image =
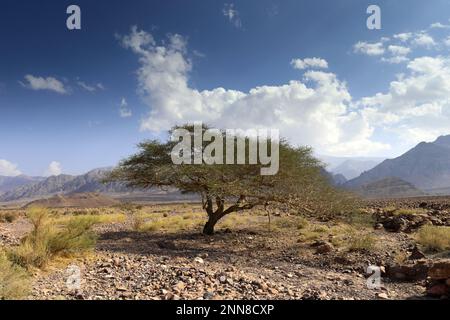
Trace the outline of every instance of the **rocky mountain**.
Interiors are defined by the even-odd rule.
[[[41,177],[31,177],[24,175],[21,175],[13,177],[5,176],[0,176],[0,194],[23,186],[32,184],[45,180],[45,178]]]
[[[432,193],[436,189],[442,190],[450,187],[450,135],[439,137],[436,141],[429,143],[422,142],[398,158],[386,160],[369,171],[362,173],[359,177],[347,182],[345,186],[352,189],[356,189],[362,186],[390,177],[395,177],[403,180],[428,193]]]
[[[97,169],[80,176],[62,175],[50,177],[44,180],[20,186],[14,189],[8,191],[0,195],[0,201],[5,202],[26,199],[41,198],[59,194],[82,193],[90,192],[115,193],[127,192],[131,191],[123,185],[118,183],[103,184],[101,181],[105,173],[110,169]]]
[[[425,195],[425,193],[417,188],[413,185],[401,179],[393,177],[389,177],[381,180],[364,185],[356,189],[355,191],[362,196],[366,198],[371,198],[375,199],[380,198],[401,198],[421,196]]]

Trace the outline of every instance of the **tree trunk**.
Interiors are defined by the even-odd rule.
[[[208,220],[203,229],[203,234],[208,235],[213,235],[215,226],[220,219],[221,218],[216,215],[211,215]]]

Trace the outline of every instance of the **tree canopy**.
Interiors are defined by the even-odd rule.
[[[293,207],[300,212],[315,213],[324,213],[336,210],[345,202],[345,196],[331,186],[326,176],[321,162],[312,156],[312,150],[307,147],[293,147],[283,140],[279,141],[279,169],[277,175],[261,175],[262,164],[174,164],[171,157],[171,153],[178,141],[161,142],[154,140],[139,144],[139,152],[122,161],[117,168],[112,171],[108,177],[107,181],[120,181],[133,188],[174,187],[185,193],[195,193],[201,196],[204,208],[208,216],[208,220],[203,230],[204,234],[213,234],[216,223],[225,216],[231,213],[251,209],[257,206],[279,205]],[[186,125],[182,127],[175,127],[169,133],[178,128],[184,128],[193,134],[192,126]],[[251,138],[246,137],[246,151]],[[203,151],[209,144],[204,141],[202,145]],[[203,127],[203,133],[209,128]],[[226,132],[221,132],[224,137]]]

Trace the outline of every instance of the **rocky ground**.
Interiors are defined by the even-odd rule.
[[[331,245],[331,238],[300,242],[297,229],[287,229],[272,231],[244,226],[219,231],[213,237],[203,236],[197,231],[161,232],[134,232],[128,222],[101,225],[96,230],[99,238],[94,252],[86,256],[51,264],[44,270],[34,270],[34,282],[31,299],[190,299],[417,299],[427,298],[427,289],[437,284],[443,289],[433,297],[445,297],[448,280],[441,274],[441,279],[430,279],[428,273],[433,264],[433,258],[421,256],[413,257],[417,253],[415,242],[407,232],[390,232],[384,228],[374,231],[380,244],[376,251],[348,251]],[[4,245],[14,245],[30,229],[23,217],[12,223],[0,225],[0,242]],[[377,289],[368,289],[366,269],[370,265],[380,266],[383,275],[381,288]],[[68,289],[67,282],[74,270],[70,266],[76,266],[81,272],[80,290]],[[426,265],[419,277],[408,277],[408,273],[419,264]],[[397,259],[400,254],[413,258],[405,265],[399,265]],[[370,204],[370,209],[382,216],[377,210],[378,204]]]

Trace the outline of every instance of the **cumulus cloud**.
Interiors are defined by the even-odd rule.
[[[62,167],[60,163],[56,161],[52,161],[49,165],[47,169],[44,173],[44,176],[48,177],[53,176],[57,176],[62,174]]]
[[[382,42],[373,43],[363,42],[360,41],[354,45],[354,52],[356,53],[360,53],[365,54],[371,56],[379,56],[384,54],[385,50]]]
[[[120,105],[119,111],[120,117],[125,118],[131,117],[132,115],[132,111],[128,106],[128,104],[125,98],[122,98]]]
[[[404,141],[408,141],[412,144],[421,141],[427,141],[439,135],[449,134],[450,112],[450,57],[422,57],[414,59],[406,65],[409,73],[390,83],[389,91],[369,97],[363,98],[359,103],[363,113],[370,123],[382,127],[387,131],[394,133]]]
[[[42,77],[38,77],[31,75],[26,75],[25,77],[26,83],[21,83],[23,86],[33,90],[47,90],[56,92],[60,94],[67,94],[69,90],[67,90],[62,82],[53,77],[48,77],[46,78]]]
[[[450,36],[446,38],[443,43],[445,43],[443,44],[449,47],[450,47]]]
[[[413,39],[412,43],[418,46],[429,48],[430,48],[436,45],[436,43],[432,36],[424,32],[423,32],[416,34],[414,39]]]
[[[222,88],[201,91],[189,86],[189,75],[193,67],[192,63],[187,57],[187,41],[179,35],[171,35],[167,41],[158,45],[152,35],[133,27],[129,35],[122,37],[122,45],[131,50],[138,56],[141,65],[138,73],[139,91],[143,100],[150,108],[148,115],[141,121],[141,129],[158,132],[169,128],[176,124],[199,121],[221,128],[279,128],[283,136],[287,137],[292,143],[313,146],[320,152],[348,155],[372,153],[389,148],[386,144],[371,141],[373,129],[362,113],[351,108],[352,98],[345,83],[339,80],[335,74],[321,71],[306,71],[303,79],[290,81],[285,84],[277,86],[262,85],[251,89],[247,92]]]
[[[406,62],[410,61],[408,60],[410,59],[404,56],[394,56],[392,57],[383,57],[382,56],[381,61],[386,62],[392,64],[398,64]]]
[[[242,23],[241,21],[239,12],[235,9],[235,7],[233,3],[229,4],[225,4],[223,10],[222,9],[223,14],[228,20],[231,24],[237,28],[241,28],[242,27]]]
[[[295,69],[304,70],[302,69],[313,68],[318,68],[327,69],[328,67],[328,63],[326,60],[319,58],[314,58],[297,59],[292,59],[291,64]]]
[[[413,35],[412,33],[399,33],[401,34],[396,34],[392,37],[395,39],[397,39],[403,42],[405,42],[411,39]]]
[[[0,176],[17,176],[22,174],[20,170],[18,169],[17,165],[10,162],[6,160],[2,159],[0,159]]]
[[[437,22],[430,25],[431,30],[432,29],[446,29],[450,28],[450,25],[445,25],[439,22]]]
[[[388,45],[388,50],[391,55],[392,56],[387,57],[383,57],[382,56],[381,61],[393,64],[398,64],[402,63],[410,61],[408,60],[410,59],[406,57],[411,51],[411,49],[407,47],[403,46],[395,45]]]
[[[411,49],[407,47],[395,45],[390,45],[388,48],[389,51],[394,55],[399,56],[403,56],[408,55],[411,51]]]

